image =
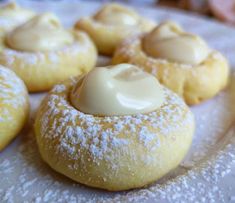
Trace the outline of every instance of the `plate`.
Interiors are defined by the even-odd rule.
[[[230,83],[227,88],[212,99],[191,108],[196,118],[196,130],[191,148],[185,159],[180,166],[155,183],[145,188],[121,192],[108,192],[83,186],[55,172],[51,169],[41,160],[32,130],[32,128],[35,112],[45,94],[31,94],[30,98],[32,111],[29,123],[22,132],[0,155],[0,202],[86,202],[180,202],[235,202],[235,107],[235,36],[235,29],[218,23],[210,19],[203,18],[195,15],[190,15],[186,12],[160,7],[154,8],[142,7],[136,9],[142,14],[159,22],[163,20],[172,19],[180,23],[188,30],[199,34],[205,38],[211,47],[219,50],[228,58],[231,65],[231,78]],[[79,18],[84,15],[88,15],[95,11],[101,4],[95,2],[75,1],[67,1],[63,0],[56,2],[50,1],[30,1],[22,0],[18,2],[23,6],[32,8],[39,12],[52,11],[56,13],[61,19],[65,26],[70,26]],[[99,64],[107,63],[109,59],[100,57]],[[151,173],[151,171],[146,171],[146,173]]]

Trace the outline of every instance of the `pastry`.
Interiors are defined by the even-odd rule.
[[[33,11],[23,8],[19,7],[16,3],[12,2],[13,3],[9,3],[1,7],[0,8],[0,35],[8,31],[9,31],[30,19],[34,16],[35,16],[35,13]]]
[[[29,111],[29,100],[27,90],[23,82],[20,78],[18,78],[14,72],[0,65],[0,151],[4,149],[23,127],[27,119]]]
[[[130,64],[121,64],[113,67],[102,67],[93,69],[85,76],[71,79],[54,87],[43,101],[37,113],[34,129],[39,149],[43,159],[56,171],[80,183],[90,186],[113,191],[125,190],[142,187],[155,181],[176,167],[182,160],[190,146],[194,129],[194,121],[192,113],[180,97],[166,88],[160,85],[155,77]]]
[[[111,3],[104,6],[95,14],[93,16],[80,19],[75,25],[75,29],[82,30],[88,33],[95,43],[97,47],[100,54],[108,55],[112,55],[117,45],[124,39],[132,35],[139,33],[150,31],[156,24],[150,20],[138,15],[135,11],[131,9],[121,5],[115,3]]]
[[[54,85],[70,77],[88,72],[96,63],[97,54],[95,46],[86,33],[81,31],[65,30],[61,25],[57,17],[50,13],[46,13],[37,16],[7,34],[2,44],[3,48],[0,52],[0,64],[4,65],[15,71],[16,74],[22,78],[30,92],[47,91]]]
[[[185,99],[186,103],[190,105],[197,104],[216,95],[218,92],[226,86],[228,80],[229,68],[227,61],[223,55],[217,51],[209,49],[205,41],[198,36],[184,32],[180,26],[172,22],[164,22],[149,33],[124,41],[117,49],[112,60],[112,64],[126,63],[124,62],[135,64],[141,67],[146,71],[156,76],[161,83],[169,88]]]

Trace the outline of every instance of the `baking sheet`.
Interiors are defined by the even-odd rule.
[[[87,187],[74,182],[50,169],[40,158],[32,130],[32,125],[36,109],[45,94],[33,94],[30,96],[32,111],[29,123],[23,131],[7,149],[0,153],[0,202],[115,202],[154,202],[152,201],[164,202],[235,202],[235,132],[234,128],[235,114],[235,76],[234,72],[235,64],[235,30],[231,28],[215,22],[175,10],[167,10],[163,8],[151,9],[153,8],[136,8],[139,12],[159,22],[168,19],[172,19],[180,23],[188,30],[200,34],[206,39],[210,46],[222,52],[229,60],[231,64],[231,81],[229,86],[216,97],[197,106],[191,108],[196,118],[196,123],[197,127],[192,146],[186,158],[180,166],[159,181],[148,187],[136,190],[121,192],[108,192]],[[40,12],[47,11],[53,11],[59,16],[65,26],[70,27],[80,16],[92,14],[100,5],[97,3],[74,1],[42,2],[21,0],[19,3],[24,6],[30,7]],[[100,57],[99,64],[107,63],[108,59]]]

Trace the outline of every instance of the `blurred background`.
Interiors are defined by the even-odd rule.
[[[230,25],[235,26],[235,0],[119,0],[119,2],[121,2],[138,5],[150,6],[153,7],[158,5],[163,6],[172,7],[178,9],[182,9],[186,11],[195,13],[197,14],[206,16],[221,21]],[[106,2],[111,2],[110,0],[101,0],[99,1]],[[113,0],[112,2],[118,2]],[[86,1],[88,0],[84,0],[82,1]]]
[[[68,3],[83,1],[93,1],[106,3],[109,2],[120,2],[129,4],[133,4],[136,6],[148,6],[153,8],[157,6],[162,6],[169,7],[182,10],[206,17],[217,20],[229,25],[234,26],[235,26],[235,0],[67,0]],[[30,1],[42,1],[40,2],[51,1],[55,2],[58,1],[66,1],[64,0],[27,0]],[[0,2],[8,2],[13,0],[0,0]]]

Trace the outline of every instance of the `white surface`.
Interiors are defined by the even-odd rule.
[[[235,74],[232,74],[231,83],[227,89],[214,98],[202,104],[192,108],[196,118],[197,128],[191,149],[185,161],[173,172],[156,183],[144,189],[135,190],[126,192],[114,193],[94,189],[80,185],[53,171],[42,161],[39,155],[32,130],[32,122],[34,115],[33,111],[30,123],[26,129],[21,134],[5,151],[0,153],[0,202],[104,202],[116,201],[127,202],[235,202],[235,129],[234,125],[235,117]],[[198,33],[204,37],[212,47],[218,49],[228,57],[232,67],[235,68],[235,30],[231,28],[206,20],[193,16],[191,16],[171,10],[159,9],[139,8],[139,12],[158,21],[168,19],[172,19],[178,21],[188,30]],[[70,26],[81,16],[88,15],[96,9],[99,5],[95,3],[80,3],[77,1],[62,1],[49,3],[45,3],[33,1],[18,1],[25,5],[31,7],[38,11],[53,11],[58,14],[61,19],[66,26]],[[31,96],[32,109],[35,110],[44,94],[35,94]]]

